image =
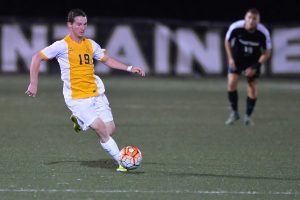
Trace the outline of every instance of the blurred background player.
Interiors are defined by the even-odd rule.
[[[257,79],[260,75],[261,71],[261,65],[267,61],[271,54],[271,48],[272,46],[269,32],[264,25],[260,24],[260,12],[254,8],[246,12],[244,20],[237,21],[231,24],[226,34],[225,43],[225,47],[228,64],[228,97],[230,104],[232,110],[228,119],[225,123],[227,125],[231,125],[240,118],[238,110],[238,93],[237,88],[239,75],[243,72],[247,79],[247,89],[246,112],[244,118],[244,125],[255,125],[251,119],[251,115],[253,112],[257,99]]]
[[[111,136],[115,130],[115,126],[112,113],[107,99],[104,93],[105,89],[102,80],[94,74],[94,68],[93,59],[98,60],[109,67],[134,73],[145,76],[145,72],[139,67],[129,66],[120,62],[106,54],[105,49],[102,49],[99,44],[92,40],[84,37],[87,26],[87,16],[81,9],[73,9],[68,14],[67,25],[70,33],[63,39],[55,42],[51,45],[45,48],[33,56],[30,68],[30,82],[26,94],[34,98],[37,93],[39,68],[41,61],[51,59],[55,57],[58,61],[61,69],[61,78],[64,82],[63,91],[65,101],[72,114],[71,119],[74,123],[74,129],[77,132],[91,128],[95,131],[100,140],[100,143],[104,150],[114,158],[119,164],[119,149],[115,141]],[[116,171],[126,171],[120,164]]]

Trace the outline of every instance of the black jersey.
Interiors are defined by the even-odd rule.
[[[257,62],[262,53],[263,50],[267,49],[271,49],[272,46],[269,32],[264,25],[259,23],[255,31],[250,33],[245,28],[245,20],[239,20],[239,21],[232,23],[228,30],[226,34],[226,40],[230,42],[232,49],[233,58],[235,61],[237,66],[251,65]]]

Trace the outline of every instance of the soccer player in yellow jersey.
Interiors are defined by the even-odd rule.
[[[51,59],[55,57],[58,61],[61,69],[61,78],[64,84],[63,91],[65,101],[72,114],[71,119],[74,123],[74,127],[75,131],[86,130],[90,128],[94,130],[99,138],[101,147],[119,163],[119,149],[115,141],[111,136],[115,130],[115,126],[110,106],[105,94],[105,89],[103,83],[99,77],[94,74],[94,68],[93,59],[97,60],[112,68],[126,71],[140,75],[145,77],[145,72],[139,67],[133,66],[129,66],[107,55],[104,48],[103,50],[98,43],[92,40],[84,37],[87,26],[87,16],[81,9],[72,9],[68,14],[67,25],[70,33],[63,39],[55,42],[51,45],[45,48],[33,56],[30,68],[30,83],[26,92],[30,97],[36,97],[37,93],[39,68],[41,61]],[[120,165],[117,171],[127,171]]]

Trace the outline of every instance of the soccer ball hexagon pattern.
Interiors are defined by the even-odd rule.
[[[129,170],[135,169],[140,166],[140,165],[142,161],[142,154],[140,150],[137,147],[133,146],[125,146],[120,152],[120,164],[125,168]]]

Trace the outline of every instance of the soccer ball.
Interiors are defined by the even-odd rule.
[[[142,161],[142,154],[140,150],[137,147],[133,146],[125,146],[120,152],[120,165],[121,165],[125,168],[129,170],[135,169],[140,166],[140,165]]]

